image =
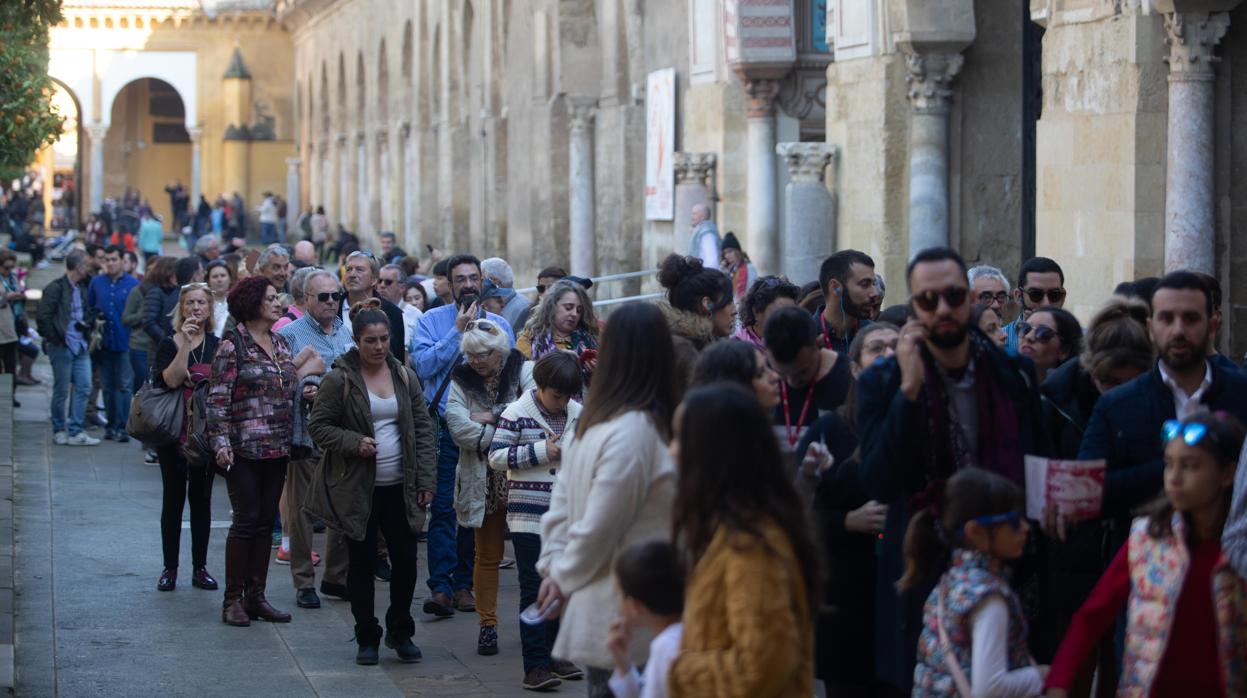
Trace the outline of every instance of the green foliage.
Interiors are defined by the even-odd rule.
[[[0,0],[0,118],[0,177],[10,177],[20,172],[31,162],[40,147],[54,142],[61,132],[63,120],[50,103],[54,88],[48,73],[48,29],[61,20],[61,0]]]

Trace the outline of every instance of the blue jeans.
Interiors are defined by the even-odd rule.
[[[132,368],[128,351],[106,351],[99,352],[101,372],[101,384],[108,421],[107,431],[114,433],[123,433],[129,413],[133,386]]]
[[[536,564],[541,552],[541,540],[539,535],[534,533],[511,533],[511,540],[516,558],[520,589],[520,602],[519,607],[521,611],[536,601],[542,577],[536,572]],[[522,645],[523,665],[525,674],[537,667],[549,667],[551,663],[551,651],[558,633],[559,623],[557,619],[552,619],[540,624],[532,625],[519,622]]]
[[[135,396],[148,376],[148,351],[131,349],[129,352],[132,376],[131,394]]]
[[[261,242],[264,244],[271,244],[277,242],[276,224],[272,223],[267,223],[261,222]]]
[[[68,435],[72,437],[82,432],[85,419],[86,408],[92,385],[91,361],[89,352],[83,351],[74,355],[67,346],[48,345],[48,353],[54,373],[53,392],[51,407],[51,419],[54,432],[66,431],[66,401],[69,396],[70,384],[73,383],[73,394],[69,404],[68,425]]]
[[[432,593],[442,593],[453,596],[454,591],[472,588],[475,543],[472,529],[458,526],[454,506],[455,474],[459,451],[443,422],[440,431],[438,457],[437,487],[430,511],[427,540],[428,587]]]
[[[279,219],[277,225],[277,243],[285,244],[287,240],[287,219]]]

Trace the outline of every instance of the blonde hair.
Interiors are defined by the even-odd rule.
[[[181,286],[177,303],[171,314],[172,320],[172,328],[176,331],[180,330],[185,320],[182,310],[184,300],[188,294],[195,292],[201,292],[207,297],[207,317],[203,329],[205,331],[209,331],[215,326],[214,309],[215,299],[207,283],[201,282],[195,282]]]
[[[1147,321],[1150,313],[1148,305],[1140,299],[1117,295],[1111,297],[1094,314],[1084,335],[1084,350],[1080,359],[1083,368],[1094,378],[1103,378],[1109,371],[1122,366],[1132,366],[1144,371],[1149,370],[1155,360],[1153,346],[1147,328]]]

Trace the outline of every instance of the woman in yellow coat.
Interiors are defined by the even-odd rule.
[[[733,385],[717,384],[691,391],[675,417],[676,431],[672,448],[679,474],[673,526],[677,543],[694,563],[687,588],[680,651],[668,674],[669,695],[730,697],[812,696],[814,676],[812,620],[820,594],[818,553],[793,487],[785,477],[781,454],[765,413],[753,394]]]

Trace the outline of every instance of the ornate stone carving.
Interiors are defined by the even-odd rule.
[[[572,133],[583,133],[591,130],[597,107],[597,101],[589,98],[568,98],[567,107]]]
[[[383,128],[378,128],[375,134],[375,138],[378,146],[383,146],[387,144],[388,140],[388,131]]]
[[[710,153],[674,152],[673,167],[676,184],[704,184],[713,176],[716,165],[716,154]]]
[[[835,156],[836,150],[834,145],[821,142],[786,142],[777,144],[776,153],[783,157],[788,168],[790,179],[794,182],[822,182],[825,169]]]
[[[405,120],[399,123],[398,131],[400,138],[405,139],[410,138],[412,127],[410,121]]]
[[[200,127],[188,127],[186,129],[189,139],[193,143],[198,143],[202,137],[203,129]]]
[[[92,123],[84,125],[89,137],[91,144],[102,144],[106,136],[108,129],[108,124],[100,123]]]
[[[908,95],[915,111],[920,113],[946,111],[949,107],[953,92],[951,86],[952,80],[960,70],[964,62],[964,57],[959,53],[938,52],[906,53]]]
[[[774,115],[775,105],[780,89],[780,84],[778,80],[765,78],[757,79],[742,75],[742,81],[747,95],[746,108],[746,114],[748,118],[769,118]]]
[[[1230,21],[1228,13],[1218,12],[1213,14],[1195,13],[1171,13],[1164,16],[1169,52],[1167,59],[1170,69],[1169,80],[1214,80],[1214,65],[1220,60],[1215,54],[1215,47],[1226,34]]]
[[[355,142],[359,145],[365,145],[367,140],[367,135],[365,131],[360,129],[354,132],[354,138]]]

